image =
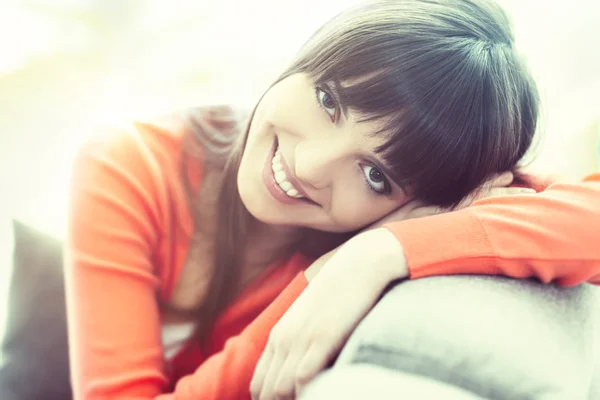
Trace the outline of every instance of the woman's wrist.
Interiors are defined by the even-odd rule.
[[[339,247],[323,255],[316,260],[304,271],[304,275],[309,284],[315,276],[319,273],[324,265],[331,259],[334,254],[338,251]]]
[[[376,228],[357,235],[347,243],[352,245],[353,257],[361,263],[369,266],[368,272],[372,272],[376,279],[381,279],[382,284],[386,285],[393,280],[408,278],[410,274],[403,248],[401,244],[392,232],[385,228]],[[358,265],[358,263],[352,263]]]
[[[376,228],[359,234],[341,246],[315,261],[304,273],[309,283],[317,274],[326,275],[330,274],[334,277],[342,274],[362,281],[368,285],[383,289],[392,281],[408,277],[409,273],[402,246],[391,231],[385,228]]]

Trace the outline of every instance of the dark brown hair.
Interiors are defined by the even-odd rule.
[[[393,168],[393,180],[410,189],[414,196],[434,206],[453,207],[495,173],[517,169],[518,164],[532,144],[538,117],[538,95],[535,83],[515,49],[513,33],[506,13],[492,0],[380,0],[365,3],[343,12],[327,23],[312,36],[289,67],[275,83],[295,73],[307,73],[318,84],[326,84],[334,88],[341,105],[358,113],[365,119],[386,121],[377,135],[386,135],[387,141],[378,151]],[[230,135],[224,139],[214,128],[211,135],[195,133],[202,144],[211,141],[220,142],[222,150],[214,160],[221,160],[222,173],[218,203],[218,231],[215,238],[214,257],[216,267],[199,315],[198,336],[203,338],[217,316],[239,291],[240,258],[243,253],[248,223],[252,219],[242,203],[237,190],[237,173],[249,127],[247,123],[244,135],[236,139]]]

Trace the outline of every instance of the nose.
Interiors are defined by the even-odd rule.
[[[295,147],[295,160],[294,171],[297,179],[302,183],[310,186],[316,189],[321,189],[329,185],[335,168],[336,162],[339,158],[340,152],[333,151],[331,144],[324,141],[314,140],[303,140]]]

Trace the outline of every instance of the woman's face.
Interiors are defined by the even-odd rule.
[[[251,125],[238,174],[238,185],[242,201],[253,216],[265,223],[279,225],[308,227],[330,232],[347,232],[356,230],[376,221],[407,202],[409,197],[398,185],[394,184],[385,172],[385,166],[374,150],[384,142],[384,137],[371,134],[379,128],[377,122],[357,122],[361,117],[351,110],[342,110],[329,87],[317,87],[308,74],[294,74],[276,84],[264,96],[257,108]]]

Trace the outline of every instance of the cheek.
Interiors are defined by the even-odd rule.
[[[332,221],[332,224],[346,231],[350,231],[362,228],[371,224],[379,220],[406,204],[409,199],[404,195],[393,198],[371,195],[361,182],[344,180],[344,185],[338,186],[344,188],[335,190],[332,196],[332,201],[329,215]]]
[[[257,136],[259,136],[264,129],[265,113],[262,108],[262,104],[259,104],[254,114],[251,122],[247,140],[248,142],[252,142],[256,140]]]
[[[276,127],[278,132],[299,133],[306,133],[314,131],[317,127],[315,125],[315,117],[319,121],[320,111],[314,99],[313,87],[310,80],[302,75],[295,75],[285,79],[271,88],[262,99],[256,110],[255,119],[258,125],[268,124]]]
[[[257,156],[263,157],[272,147],[274,136],[273,128],[264,117],[264,113],[259,113],[257,108],[257,112],[254,117],[250,126],[244,149],[244,156],[247,157],[253,158]]]
[[[341,199],[336,199],[330,214],[335,224],[349,231],[359,229],[371,224],[382,218],[393,210],[396,207],[388,201],[381,199],[375,199],[367,194],[356,195],[355,192],[352,196],[348,195]]]

